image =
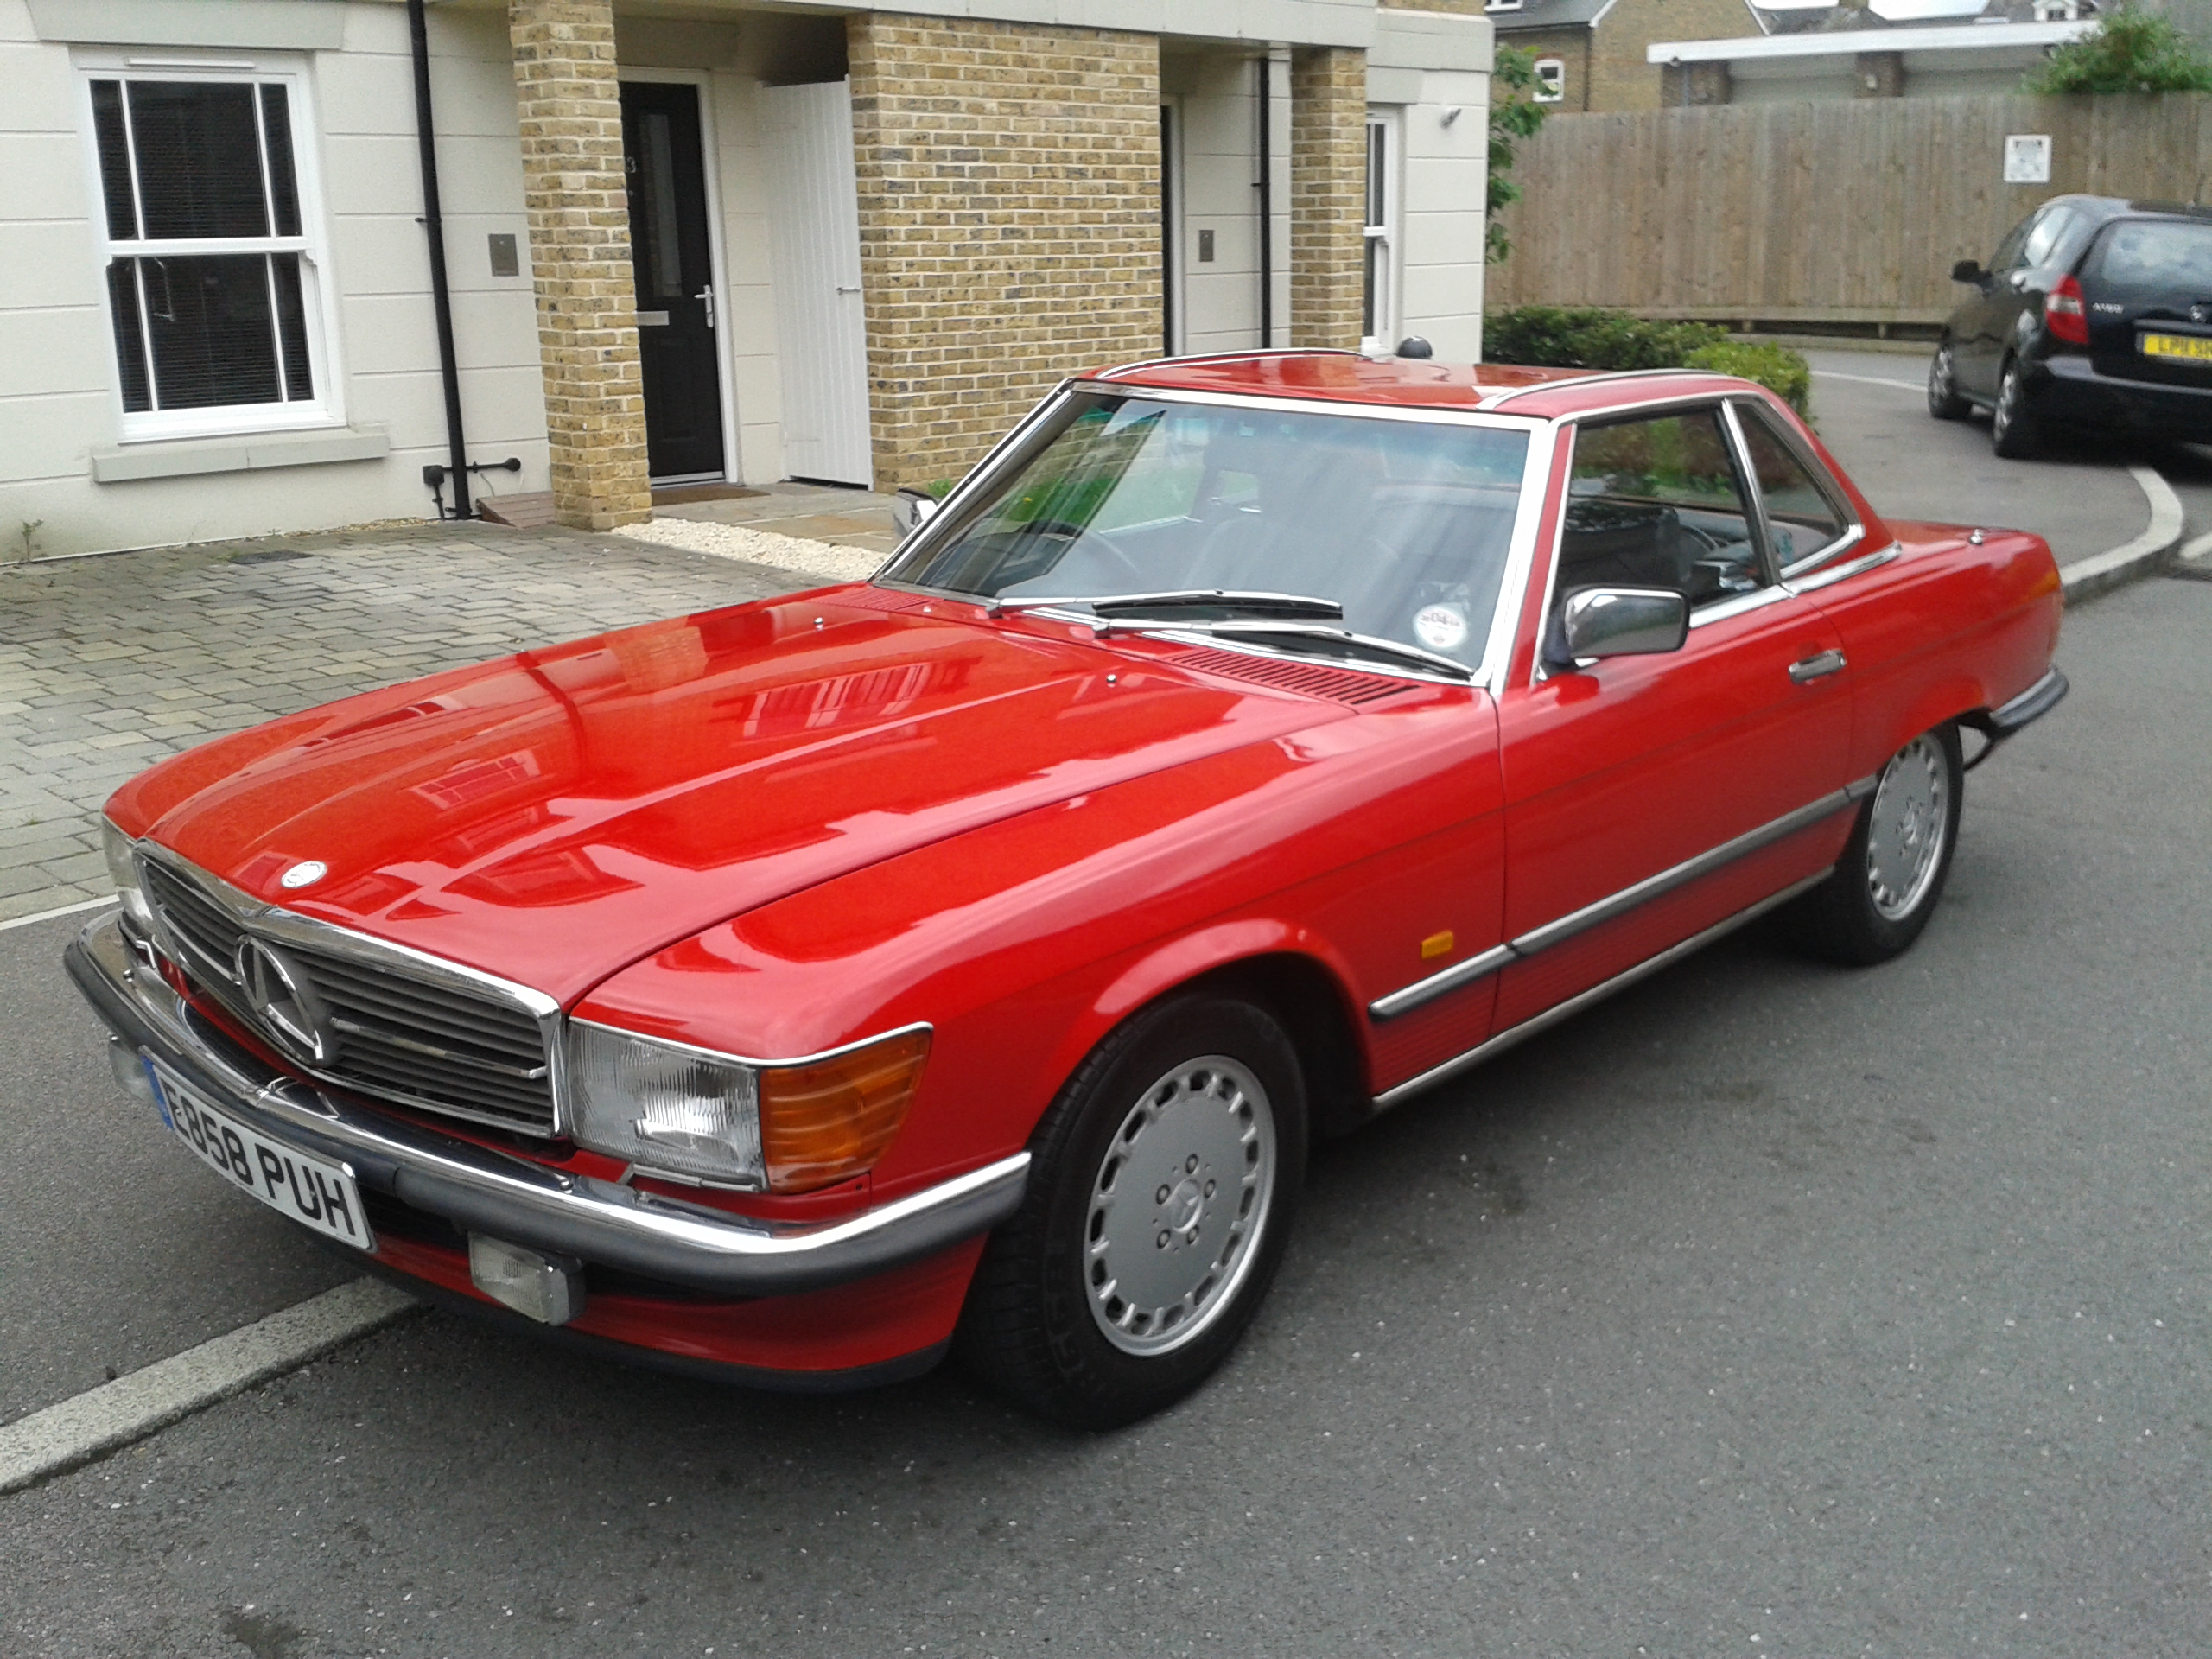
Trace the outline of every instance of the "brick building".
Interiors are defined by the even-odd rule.
[[[645,517],[658,481],[804,478],[887,488],[958,474],[1060,377],[1095,364],[1170,353],[1431,338],[1446,358],[1478,354],[1490,22],[1473,0],[912,0],[896,13],[779,0],[0,0],[0,525],[11,556],[42,556],[429,515],[433,486],[451,503],[456,464],[495,465],[499,492],[550,491],[563,522],[601,529]]]
[[[1758,30],[1760,25],[1747,0],[1486,0],[1486,11],[1501,43],[1530,52],[1536,58],[1542,100],[1560,112],[1649,110],[1700,99],[1696,70],[1691,70],[1686,90],[1681,67],[1647,60],[1652,42],[1738,37]]]

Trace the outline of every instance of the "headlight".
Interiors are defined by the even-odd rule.
[[[114,883],[126,918],[137,932],[143,936],[149,930],[152,917],[139,884],[139,878],[132,852],[135,842],[104,814],[100,819],[103,849],[111,877]]]
[[[569,1026],[570,1073],[577,1108],[576,1141],[652,1171],[709,1180],[740,1189],[801,1192],[831,1185],[871,1169],[902,1125],[929,1052],[930,1031],[919,1027],[802,1062],[766,1065],[575,1020]]]

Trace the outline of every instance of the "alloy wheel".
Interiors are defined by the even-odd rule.
[[[1866,861],[1869,895],[1878,915],[1893,923],[1907,917],[1921,904],[1933,885],[1946,839],[1952,805],[1948,760],[1933,734],[1923,734],[1897,753],[1883,770],[1871,808],[1866,844]]]

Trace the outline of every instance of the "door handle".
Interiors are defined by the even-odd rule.
[[[835,290],[840,294],[859,294],[861,290],[858,285],[838,285]]]
[[[709,283],[697,294],[692,296],[696,300],[703,301],[705,308],[705,325],[710,331],[715,328],[715,306],[714,289]]]
[[[1847,665],[1845,654],[1840,650],[1830,649],[1802,659],[1789,666],[1788,673],[1793,683],[1802,685],[1841,671]]]

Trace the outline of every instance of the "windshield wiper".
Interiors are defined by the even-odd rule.
[[[1473,681],[1474,671],[1455,659],[1409,645],[1344,630],[1289,622],[1230,620],[1217,622],[1199,621],[1177,622],[1170,625],[1178,631],[1216,638],[1249,640],[1257,644],[1281,640],[1294,650],[1300,645],[1325,645],[1405,661],[1442,672],[1463,681]]]
[[[1339,601],[1272,592],[1217,590],[1180,590],[1096,596],[1079,596],[994,598],[984,601],[986,611],[994,615],[1007,612],[1086,607],[1093,615],[1104,619],[1162,614],[1187,610],[1218,609],[1255,618],[1341,619],[1344,612]]]

